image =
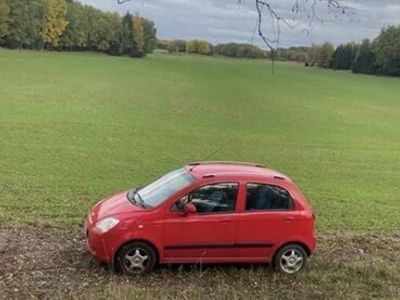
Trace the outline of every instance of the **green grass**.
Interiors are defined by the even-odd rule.
[[[190,161],[202,159],[237,160],[260,162],[289,175],[302,189],[317,213],[319,230],[348,229],[362,231],[394,231],[400,227],[400,187],[398,180],[400,141],[400,83],[398,79],[356,75],[347,73],[305,68],[298,65],[279,63],[273,76],[269,62],[188,56],[152,55],[140,60],[85,53],[56,53],[0,50],[0,223],[67,225],[79,223],[89,207],[105,195],[150,181],[154,177]],[[224,149],[212,156],[207,156],[225,143]]]

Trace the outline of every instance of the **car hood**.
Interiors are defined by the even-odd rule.
[[[145,210],[144,208],[134,205],[127,197],[127,191],[124,191],[110,197],[104,199],[95,205],[89,215],[89,223],[94,223],[101,219],[112,216],[116,216],[134,212],[140,212]]]

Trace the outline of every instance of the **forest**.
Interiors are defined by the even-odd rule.
[[[13,49],[42,49],[66,51],[82,51],[86,50],[106,52],[112,55],[126,55],[134,57],[142,57],[153,50],[156,44],[156,28],[153,22],[138,15],[127,14],[122,17],[116,13],[105,12],[88,5],[83,5],[77,1],[53,0],[0,0],[0,46]]]

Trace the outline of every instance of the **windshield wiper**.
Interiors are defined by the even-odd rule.
[[[131,189],[133,190],[129,190],[127,194],[127,196],[128,200],[134,204],[134,205],[138,205],[138,203],[136,199],[135,198],[135,194],[137,190],[138,189]]]
[[[152,207],[152,206],[146,203],[142,197],[138,192],[141,189],[139,188],[135,188],[129,191],[128,192],[127,197],[134,205],[144,207],[142,208],[147,208]]]
[[[134,192],[134,196],[137,196],[137,198],[142,207],[146,208],[146,206],[147,206],[145,202],[141,196],[138,192],[138,190],[137,188]]]

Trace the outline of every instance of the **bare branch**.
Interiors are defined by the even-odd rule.
[[[293,28],[293,25],[284,17],[280,14],[276,8],[272,6],[270,0],[250,0],[255,2],[255,8],[257,15],[256,29],[260,38],[269,49],[273,52],[278,46],[280,41],[281,27],[282,24],[289,28]],[[345,4],[346,0],[293,0],[293,5],[291,11],[293,20],[303,17],[307,20],[308,28],[304,29],[304,30],[308,35],[311,30],[314,22],[316,20],[323,23],[323,19],[317,14],[317,6],[324,5],[328,10],[328,12],[333,13],[335,17],[342,15],[344,15],[348,17],[353,15],[354,13],[353,9]],[[271,22],[270,28],[272,32],[272,36],[270,36],[266,33],[264,24],[266,19],[270,20]],[[117,0],[118,5],[132,0]],[[241,3],[247,0],[235,0]]]

